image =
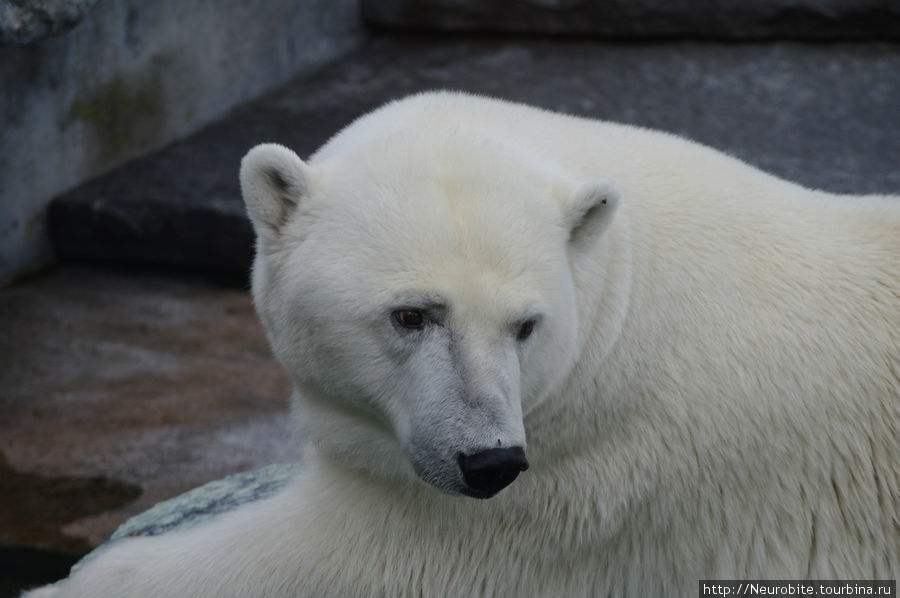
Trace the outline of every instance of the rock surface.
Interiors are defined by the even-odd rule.
[[[565,112],[661,129],[693,138],[734,155],[764,170],[808,186],[849,193],[900,192],[900,60],[900,45],[885,43],[810,44],[782,42],[761,44],[673,41],[653,44],[601,43],[579,40],[453,38],[440,40],[402,37],[379,39],[307,79],[299,80],[198,133],[62,196],[51,205],[50,219],[56,247],[63,258],[156,264],[226,272],[240,279],[247,272],[252,253],[252,235],[240,197],[237,174],[240,158],[253,144],[278,141],[305,156],[351,120],[386,101],[426,89],[451,88],[492,95]]]
[[[364,18],[370,25],[395,28],[455,31],[504,32],[588,35],[620,39],[688,37],[719,39],[900,39],[900,4],[886,0],[715,0],[690,1],[642,0],[508,0],[501,2],[486,2],[478,0],[362,0]]]
[[[98,0],[0,0],[0,44],[27,44],[48,36],[61,34],[75,26],[92,7],[97,4]]]
[[[291,478],[297,467],[294,463],[272,464],[259,470],[230,475],[155,505],[146,511],[129,519],[117,529],[109,540],[114,541],[129,537],[158,535],[175,529],[197,524],[211,519],[217,515],[234,509],[244,504],[269,497],[285,486]]]
[[[131,537],[157,535],[199,524],[247,503],[263,499],[273,495],[288,483],[299,466],[295,463],[272,464],[257,470],[235,474],[216,480],[155,505],[151,508],[129,519],[118,528],[109,540],[88,554],[71,567],[72,574],[116,542]],[[61,576],[66,576],[71,572],[63,571]]]
[[[0,291],[0,516],[0,550],[26,548],[79,556],[105,541],[122,522],[161,501],[229,474],[296,459],[300,453],[288,419],[289,379],[273,359],[246,292],[182,278],[135,272],[124,273],[69,266],[43,277]]]

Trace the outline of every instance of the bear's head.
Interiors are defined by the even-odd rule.
[[[381,146],[321,152],[309,165],[284,146],[269,144],[254,147],[243,160],[240,175],[243,194],[258,239],[252,286],[255,304],[277,358],[292,377],[303,435],[322,453],[374,475],[420,479],[444,491],[483,498],[495,495],[527,467],[525,415],[548,397],[573,367],[578,326],[572,275],[573,261],[599,236],[613,215],[619,197],[612,183],[576,181],[506,147],[484,140],[434,143],[434,139],[388,140]]]

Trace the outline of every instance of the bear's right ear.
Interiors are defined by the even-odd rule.
[[[616,184],[611,181],[603,179],[599,179],[582,185],[574,194],[565,207],[565,224],[569,230],[569,241],[571,246],[576,247],[583,246],[601,235],[610,224],[619,205],[621,193]]]
[[[262,238],[276,234],[287,224],[300,202],[309,191],[309,168],[292,150],[277,144],[261,144],[251,149],[242,160],[240,171],[240,183],[244,201],[258,238]]]

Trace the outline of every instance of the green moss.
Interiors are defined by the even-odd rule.
[[[132,81],[117,76],[89,96],[75,100],[69,108],[65,125],[80,122],[88,126],[93,133],[98,144],[97,156],[104,163],[116,162],[121,154],[151,145],[160,135],[165,119],[165,107],[158,75],[151,75]]]

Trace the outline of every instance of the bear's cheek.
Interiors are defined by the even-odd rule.
[[[527,413],[548,399],[563,382],[574,367],[577,353],[577,323],[574,319],[570,321],[559,321],[559,318],[548,317],[533,345],[525,349],[520,357],[520,377],[521,401],[523,412]]]

